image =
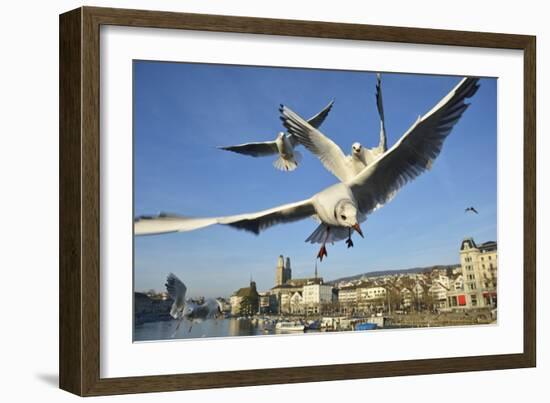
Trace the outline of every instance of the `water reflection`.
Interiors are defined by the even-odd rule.
[[[184,320],[176,333],[177,320],[150,322],[134,326],[134,341],[146,341],[176,339],[185,339],[217,337],[227,337],[246,336],[266,334],[284,333],[286,332],[275,331],[271,324],[262,322],[258,323],[247,319],[226,318],[228,319],[212,319],[192,324],[188,321]]]

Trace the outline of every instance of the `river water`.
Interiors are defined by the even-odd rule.
[[[211,319],[191,325],[188,321],[184,320],[176,332],[177,320],[151,322],[135,325],[134,330],[134,341],[151,341],[156,340],[179,339],[201,338],[210,337],[223,337],[244,336],[270,334],[281,334],[286,333],[280,331],[268,328],[261,324],[253,324],[251,320],[246,319],[238,320],[235,318],[228,318],[224,319]]]

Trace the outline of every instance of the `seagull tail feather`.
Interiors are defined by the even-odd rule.
[[[280,157],[273,162],[273,166],[277,169],[283,171],[291,171],[295,170],[298,166],[298,162],[296,156],[292,159],[285,159],[281,157]]]

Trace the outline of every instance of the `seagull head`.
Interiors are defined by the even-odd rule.
[[[357,217],[357,209],[354,203],[350,199],[345,199],[337,203],[335,209],[335,216],[337,221],[339,225],[344,227],[353,228],[363,238],[363,234]]]
[[[360,143],[356,142],[352,144],[352,155],[357,156],[358,156],[361,154],[362,146]]]
[[[192,307],[190,304],[186,304],[186,305],[183,310],[183,317],[186,318],[192,318],[194,313],[193,305]]]
[[[284,132],[280,132],[277,134],[277,138],[280,139],[284,138],[285,137],[285,133]]]

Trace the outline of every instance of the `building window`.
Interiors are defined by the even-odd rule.
[[[473,294],[469,297],[471,297],[471,305],[473,306],[477,306],[477,298],[476,294]]]

